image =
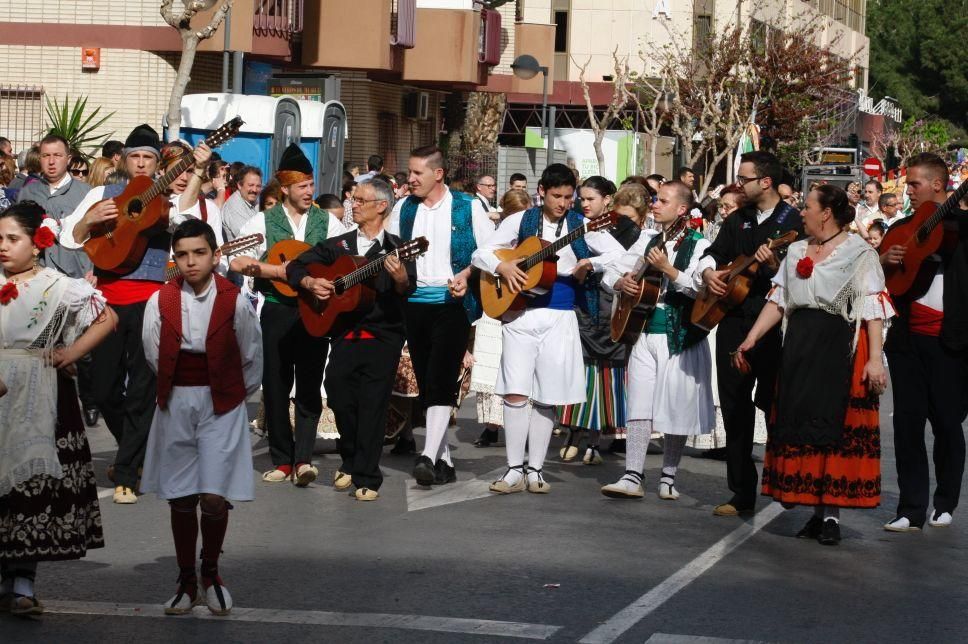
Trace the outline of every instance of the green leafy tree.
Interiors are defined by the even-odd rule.
[[[898,99],[906,114],[917,119],[933,115],[947,120],[961,130],[968,129],[968,58],[965,54],[964,39],[968,29],[968,18],[964,0],[953,2],[949,0],[870,0],[868,4],[867,33],[870,39],[870,94],[876,98],[890,96]]]

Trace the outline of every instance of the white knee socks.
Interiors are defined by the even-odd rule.
[[[530,469],[541,470],[551,441],[555,420],[555,407],[542,405],[536,403],[531,414],[528,436],[528,464]]]
[[[683,435],[678,435],[664,434],[662,475],[674,478],[678,468],[686,442],[687,436]]]
[[[528,438],[529,426],[531,411],[528,407],[526,402],[512,403],[505,400],[503,404],[506,447],[507,458],[509,468],[523,466]]]
[[[633,471],[643,475],[647,451],[652,431],[652,420],[629,420],[627,424],[626,451],[626,470]]]
[[[448,406],[432,406],[426,409],[426,436],[425,445],[422,455],[427,457],[434,463],[443,458],[448,465],[452,465],[450,458],[449,446],[447,442],[446,435],[452,408]]]

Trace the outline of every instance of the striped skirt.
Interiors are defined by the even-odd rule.
[[[557,407],[557,418],[560,425],[572,428],[599,432],[618,438],[625,438],[627,412],[626,391],[626,367],[604,367],[597,364],[586,365],[586,399],[584,403],[562,406]]]

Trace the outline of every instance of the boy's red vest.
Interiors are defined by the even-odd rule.
[[[157,386],[157,401],[160,408],[165,409],[173,386],[209,386],[211,393],[214,411],[218,415],[231,411],[244,401],[246,393],[240,353],[234,328],[234,316],[239,289],[227,279],[214,273],[215,300],[208,326],[205,354],[195,354],[181,351],[182,329],[181,310],[181,289],[185,278],[180,276],[164,285],[159,292],[159,308],[161,324]]]

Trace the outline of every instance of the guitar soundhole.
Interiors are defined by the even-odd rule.
[[[127,209],[129,217],[134,217],[139,216],[142,212],[144,207],[142,202],[139,198],[135,198],[130,201]]]
[[[334,283],[334,292],[336,296],[342,296],[345,292],[346,289],[344,284],[338,281]]]

